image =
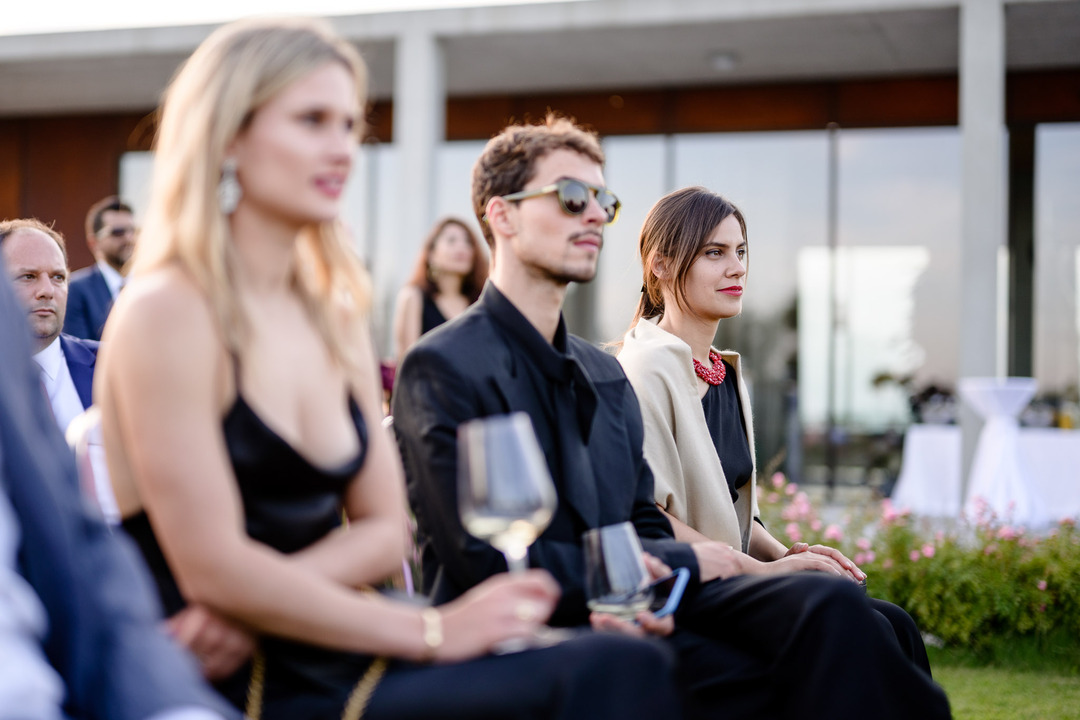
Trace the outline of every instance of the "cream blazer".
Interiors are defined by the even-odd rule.
[[[748,551],[753,518],[759,515],[756,493],[756,457],[751,479],[739,492],[738,502],[733,503],[721,463],[708,430],[698,391],[690,347],[679,338],[659,328],[655,321],[642,319],[626,334],[618,357],[638,397],[644,421],[644,454],[655,477],[655,500],[665,511],[711,539]],[[752,458],[755,454],[751,407],[738,353],[722,351],[721,356],[733,366],[737,378],[744,423]]]

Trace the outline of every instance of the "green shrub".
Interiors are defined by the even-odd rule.
[[[1050,638],[1071,637],[1077,650],[1070,655],[1080,658],[1080,538],[1075,521],[1065,520],[1047,533],[1035,535],[1001,521],[983,507],[975,519],[954,522],[945,530],[934,530],[929,522],[893,508],[889,500],[846,513],[842,526],[825,524],[805,493],[778,473],[766,481],[759,494],[763,522],[783,542],[821,543],[839,548],[868,574],[868,593],[908,609],[923,631],[940,639],[946,647],[962,647],[977,653],[992,654],[992,645],[1030,637],[1037,643]]]

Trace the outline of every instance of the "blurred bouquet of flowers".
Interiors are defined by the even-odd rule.
[[[945,529],[934,529],[929,522],[894,508],[888,499],[860,508],[846,510],[838,523],[825,523],[806,493],[777,472],[758,488],[762,521],[777,538],[789,545],[795,542],[819,543],[839,548],[868,574],[868,593],[902,606],[911,613],[923,631],[941,639],[947,645],[965,646],[977,650],[1000,638],[1048,634],[1059,630],[1080,640],[1080,536],[1074,520],[1067,520],[1045,533],[1034,535],[1011,525],[982,506],[975,517],[962,519]]]

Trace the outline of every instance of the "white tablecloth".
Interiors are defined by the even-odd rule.
[[[1051,428],[1021,428],[1020,433],[1020,455],[1022,463],[1029,473],[1030,479],[1042,503],[1046,518],[1050,523],[1065,518],[1080,518],[1080,430],[1067,430]]]
[[[961,441],[960,428],[956,426],[912,425],[906,433],[900,476],[892,497],[896,507],[910,509],[913,513],[935,517],[958,517],[961,506]],[[1038,515],[1026,524],[1033,528],[1044,527],[1064,518],[1080,519],[1080,430],[1019,428],[1018,453],[1025,491],[1035,498],[1040,509]]]
[[[960,430],[957,426],[916,424],[911,426],[905,434],[900,475],[891,497],[896,507],[909,509],[915,514],[934,517],[959,517],[961,506],[961,441]]]

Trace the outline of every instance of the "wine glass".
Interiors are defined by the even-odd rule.
[[[653,594],[650,585],[651,577],[645,565],[641,544],[634,527],[629,521],[588,530],[583,536],[587,603],[590,610],[615,615],[623,619],[632,621],[639,612],[649,609]]]
[[[546,462],[527,414],[519,412],[507,415],[491,416],[462,423],[458,430],[458,475],[459,509],[463,525],[470,534],[489,543],[503,553],[511,573],[527,569],[527,549],[549,524],[556,505],[556,495]]]

